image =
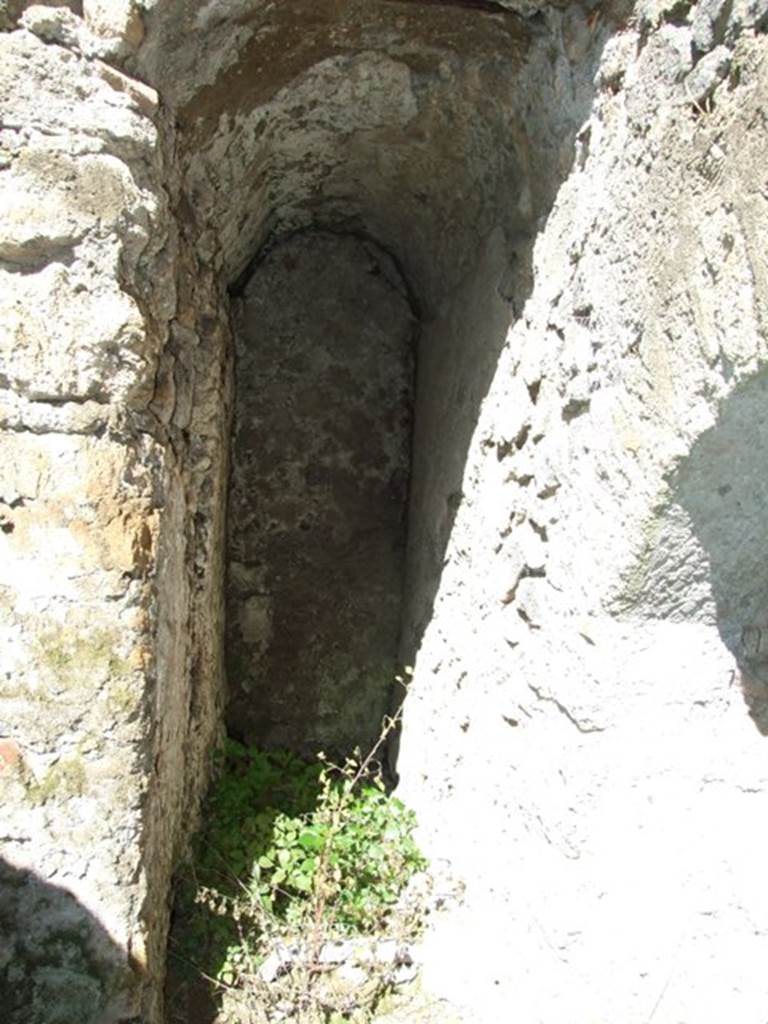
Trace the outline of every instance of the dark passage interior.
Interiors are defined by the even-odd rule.
[[[380,727],[398,666],[411,663],[436,599],[452,524],[462,501],[466,454],[512,318],[520,313],[529,290],[532,242],[573,151],[562,157],[568,129],[538,116],[533,91],[552,59],[541,24],[497,5],[425,4],[384,0],[302,0],[292,5],[254,2],[235,20],[213,10],[158,12],[143,52],[149,79],[160,83],[175,120],[188,217],[198,256],[229,287],[236,347],[225,585],[228,728],[232,735],[264,747],[286,746],[305,753],[368,745]]]
[[[357,744],[370,747],[385,711],[396,663],[405,552],[406,505],[410,464],[415,319],[404,283],[392,260],[369,240],[327,232],[305,231],[280,241],[258,262],[236,302],[235,414],[232,438],[228,538],[227,667],[230,690],[229,732],[259,746],[280,746],[309,753],[321,749],[349,751]]]
[[[236,355],[227,530],[225,663],[228,685],[227,729],[232,736],[262,747],[285,747],[308,754],[370,747],[390,706],[397,669],[412,661],[437,591],[453,519],[461,501],[465,457],[514,309],[526,290],[537,188],[525,137],[526,93],[519,85],[529,30],[512,13],[383,4],[352,5],[342,32],[333,3],[306,8],[307,24],[299,39],[279,8],[253,8],[254,44],[237,75],[227,72],[226,90],[206,89],[195,104],[179,108],[184,143],[195,155],[186,176],[193,201],[217,226],[223,276],[229,280]],[[291,75],[276,78],[278,52]],[[212,28],[205,45],[217,46],[219,28]]]
[[[196,258],[195,273],[216,282],[218,304],[205,316],[231,321],[235,340],[224,583],[227,728],[231,736],[259,747],[337,754],[370,746],[391,703],[394,673],[414,659],[441,599],[440,582],[461,567],[461,546],[448,543],[466,494],[466,458],[513,319],[522,316],[532,287],[533,245],[573,160],[575,135],[589,109],[592,71],[575,78],[565,48],[578,60],[591,47],[591,29],[581,14],[517,13],[498,3],[406,0],[251,0],[231,5],[157,4],[143,52],[143,75],[158,86],[172,115],[182,197],[179,212]],[[181,1021],[215,1020],[210,993],[176,987],[172,975],[168,1001]],[[222,387],[219,408],[228,416],[230,392]]]

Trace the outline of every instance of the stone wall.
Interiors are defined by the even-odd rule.
[[[220,716],[224,513],[231,397],[229,289],[240,291],[263,247],[305,228],[370,237],[396,260],[420,319],[402,659],[415,663],[397,764],[401,793],[418,811],[428,852],[449,859],[467,884],[465,905],[437,919],[424,944],[426,989],[470,1021],[563,1024],[592,1020],[763,1024],[768,911],[761,882],[761,822],[766,819],[764,489],[766,260],[766,9],[761,0],[551,6],[512,0],[299,0],[295,3],[150,1],[52,8],[7,3],[0,40],[2,389],[2,631],[3,940],[0,969],[15,1023],[52,1024],[67,992],[77,1021],[158,1021],[170,874],[192,826]],[[280,425],[251,442],[262,459],[279,442]]]
[[[235,416],[232,440],[228,554],[227,672],[230,692],[227,716],[234,734],[251,742],[312,753],[320,749],[348,755],[357,744],[369,750],[378,736],[396,673],[403,578],[413,396],[414,319],[403,282],[391,260],[371,243],[347,236],[307,232],[280,243],[256,266],[238,303]]]
[[[174,182],[158,132],[157,94],[98,59],[99,48],[81,21],[64,10],[30,8],[23,17],[31,29],[0,35],[0,108],[3,122],[0,215],[0,501],[2,673],[0,679],[0,783],[3,809],[0,980],[4,1018],[15,1024],[159,1019],[171,877],[208,775],[208,755],[220,719],[222,544],[229,348],[219,286],[186,245],[184,220],[173,215]]]
[[[468,884],[465,906],[437,923],[428,941],[428,986],[462,1007],[466,1020],[679,1022],[762,1021],[766,1009],[761,967],[768,950],[768,915],[761,858],[768,804],[764,633],[768,596],[765,568],[766,306],[766,39],[746,26],[757,12],[702,4],[697,9],[639,9],[632,22],[608,39],[595,74],[596,94],[573,142],[574,163],[534,244],[533,289],[504,343],[457,486],[455,470],[433,486],[433,514],[458,502],[438,583],[417,581],[413,627],[421,639],[398,762],[403,797],[416,805],[433,853],[449,857]]]

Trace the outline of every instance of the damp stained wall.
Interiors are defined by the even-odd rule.
[[[402,278],[391,259],[373,243],[354,237],[308,230],[278,243],[258,262],[235,303],[236,341],[235,381],[228,524],[226,661],[230,694],[227,715],[231,733],[250,742],[309,753],[322,749],[343,753],[372,746],[387,708],[396,669],[404,569],[406,508],[410,467],[416,323]]]

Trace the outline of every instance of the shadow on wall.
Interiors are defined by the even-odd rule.
[[[523,230],[511,238],[499,230],[487,236],[474,270],[444,301],[434,317],[423,323],[418,351],[416,410],[409,512],[407,575],[400,653],[401,664],[413,665],[433,614],[456,516],[464,498],[463,487],[467,459],[484,401],[494,381],[510,327],[521,315],[534,287],[534,248],[537,236],[543,232],[560,190],[571,174],[576,154],[576,141],[589,118],[595,97],[595,72],[611,32],[585,42],[581,59],[571,64],[571,106],[551,102],[552,118],[526,124],[527,182],[536,196],[529,234]],[[605,6],[610,25],[624,17],[625,6],[622,0]],[[586,33],[584,18],[574,8],[572,31]],[[545,87],[538,103],[546,109],[548,95]]]
[[[231,734],[248,744],[342,757],[357,745],[370,750],[378,735],[396,665],[404,548],[404,517],[410,450],[414,318],[405,287],[392,260],[369,240],[326,232],[305,230],[284,238],[263,255],[235,305],[236,343],[234,419],[230,451],[226,658],[230,695],[227,718]]]
[[[401,661],[413,665],[424,633],[430,623],[455,517],[463,499],[463,480],[468,453],[483,401],[493,381],[511,322],[530,293],[532,244],[529,239],[520,239],[516,251],[509,253],[500,232],[487,241],[473,274],[447,299],[434,319],[423,323],[418,345],[415,414],[409,508],[405,602],[401,639]]]
[[[97,919],[68,891],[44,882],[32,872],[15,868],[0,857],[0,1015],[5,1024],[124,1024],[141,1024],[138,1006],[139,968],[113,940]]]
[[[737,662],[738,679],[749,714],[762,736],[768,733],[768,370],[762,370],[741,383],[721,405],[717,423],[699,438],[673,480],[674,499],[688,514],[696,538],[706,554],[709,564],[709,582],[716,609],[716,621],[721,638]]]

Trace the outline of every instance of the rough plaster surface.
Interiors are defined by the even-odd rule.
[[[421,311],[403,656],[416,667],[397,759],[401,794],[418,809],[428,850],[451,858],[468,887],[464,906],[436,920],[424,943],[425,989],[470,1023],[765,1024],[768,917],[761,855],[766,839],[765,471],[766,305],[766,2],[568,6],[402,0],[172,3],[5,6],[0,61],[0,263],[2,424],[3,665],[0,741],[4,815],[1,967],[14,1023],[157,1021],[170,870],[193,820],[218,708],[230,348],[226,294],[267,240],[310,226],[368,234],[395,257]]]
[[[766,284],[765,39],[745,33],[732,45],[730,77],[713,88],[711,105],[693,104],[686,86],[693,66],[690,24],[667,24],[659,13],[612,37],[601,56],[593,105],[576,139],[574,165],[535,244],[532,293],[509,333],[472,438],[433,609],[421,641],[400,751],[401,794],[417,806],[431,849],[451,855],[469,884],[464,908],[436,925],[427,942],[428,982],[461,1007],[467,1020],[492,1021],[763,1022],[768,915],[760,853],[767,836],[765,617]]]
[[[412,412],[414,319],[402,281],[390,259],[373,245],[355,238],[311,232],[298,235],[274,248],[256,268],[238,304],[230,495],[228,512],[227,665],[230,693],[228,718],[235,733],[251,742],[311,752],[322,749],[348,753],[358,744],[368,750],[378,736],[396,671],[403,576]]]
[[[369,235],[396,257],[425,310],[432,308],[443,293],[473,271],[476,254],[486,234],[502,222],[511,244],[530,222],[537,183],[527,178],[528,147],[519,123],[523,100],[516,97],[520,66],[530,40],[530,28],[507,12],[480,17],[463,7],[362,0],[317,0],[297,4],[254,3],[230,12],[218,3],[201,6],[184,1],[156,8],[138,65],[174,107],[180,164],[200,235],[200,250],[230,280],[238,278],[267,239],[312,224]]]

